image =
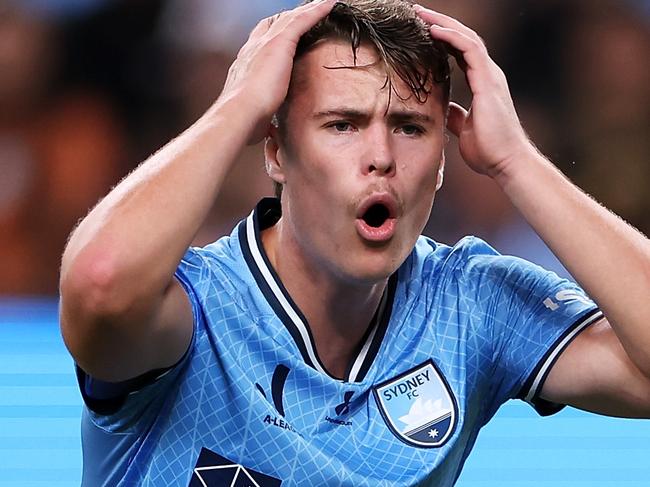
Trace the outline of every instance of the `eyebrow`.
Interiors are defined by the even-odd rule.
[[[394,122],[416,122],[424,124],[432,123],[434,121],[430,116],[414,110],[396,110],[388,112],[387,118]],[[355,120],[371,118],[368,113],[358,110],[343,108],[335,108],[337,109],[326,110],[314,113],[313,117],[318,119],[323,118],[338,117],[338,118]]]
[[[366,118],[368,117],[367,113],[357,110],[341,108],[336,109],[328,110],[317,112],[312,116],[315,118],[326,118],[337,117],[347,119],[355,119]]]
[[[424,124],[431,123],[435,121],[430,116],[420,112],[412,110],[398,110],[393,112],[389,112],[388,118],[394,121],[403,122],[418,122]]]

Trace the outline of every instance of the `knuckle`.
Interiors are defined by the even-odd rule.
[[[257,23],[256,28],[262,27],[269,24],[268,23],[270,18],[271,17],[267,17],[262,19]]]
[[[484,47],[480,40],[475,38],[470,38],[469,42],[472,49],[475,50],[480,50]]]
[[[487,45],[484,40],[480,37],[479,36],[478,40],[480,47],[483,52],[488,53],[488,50]]]
[[[260,20],[257,24],[254,30],[255,31],[259,31],[263,30],[269,26],[270,24],[270,17],[268,17]]]
[[[290,28],[294,29],[298,27],[304,22],[305,18],[305,14],[303,13],[298,13],[292,17],[287,24],[291,27]]]
[[[267,23],[268,27],[270,27],[277,22],[277,21],[280,17],[280,14],[276,14],[267,18]]]
[[[482,50],[486,50],[486,46],[484,41],[482,37],[480,36],[475,32],[471,30],[466,34],[469,39],[473,48]]]
[[[503,71],[494,61],[490,61],[489,66],[493,87],[497,88],[509,85],[508,84],[507,77]]]
[[[507,85],[508,83],[507,77],[503,70],[498,66],[495,64],[497,70],[497,74],[499,81],[500,79],[501,84]]]
[[[282,13],[278,13],[271,16],[267,17],[263,19],[259,22],[258,26],[264,26],[268,29],[270,29],[277,21],[280,17]]]

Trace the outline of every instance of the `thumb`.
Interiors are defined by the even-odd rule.
[[[459,137],[466,122],[468,117],[468,111],[461,106],[453,102],[451,102],[449,106],[449,112],[447,122],[447,128],[457,137]]]

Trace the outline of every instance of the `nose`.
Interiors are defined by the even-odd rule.
[[[394,153],[390,137],[390,132],[387,127],[371,127],[366,130],[366,141],[365,139],[366,152],[363,165],[363,175],[369,175],[392,176],[395,174],[396,168]]]

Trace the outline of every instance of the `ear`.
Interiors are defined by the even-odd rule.
[[[443,153],[438,172],[436,186],[436,192],[440,190],[442,188],[444,180],[444,176],[445,166],[446,160],[444,152]]]
[[[272,124],[270,127],[268,135],[265,141],[264,151],[265,155],[265,164],[266,172],[273,181],[284,186],[286,179],[284,172],[284,156],[279,141],[279,137],[278,128]]]

